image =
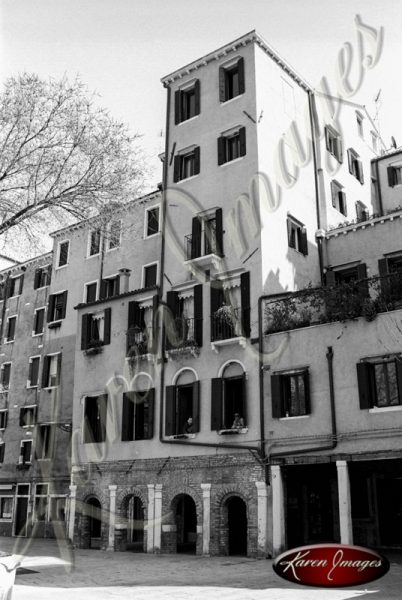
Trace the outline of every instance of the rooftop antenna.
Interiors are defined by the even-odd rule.
[[[391,136],[391,146],[396,149],[397,148],[397,144],[395,139],[394,136]]]
[[[381,138],[380,125],[380,110],[382,106],[382,100],[380,100],[382,89],[380,88],[374,99],[375,107],[375,112],[374,121],[376,125],[377,130]]]

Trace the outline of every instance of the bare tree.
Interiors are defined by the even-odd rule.
[[[24,74],[18,77],[8,79],[0,96],[0,235],[12,231],[29,239],[42,230],[45,223],[62,225],[104,213],[110,202],[115,208],[134,198],[140,190],[144,175],[144,159],[138,144],[138,134],[130,135],[126,125],[112,119],[107,111],[97,106],[96,100],[78,79],[71,83],[65,78],[60,81],[42,81],[37,75]]]

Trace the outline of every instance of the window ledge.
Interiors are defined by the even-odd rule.
[[[68,264],[56,266],[55,269],[56,270],[62,269],[68,267],[69,265],[69,263],[66,263]]]
[[[369,413],[373,414],[377,414],[387,412],[402,411],[402,405],[399,405],[395,406],[375,407],[369,409]]]
[[[154,238],[157,236],[159,236],[161,233],[161,231],[159,231],[157,232],[149,235],[145,235],[143,238],[144,240]]]
[[[241,97],[245,96],[244,95],[244,93],[240,94],[239,94],[227,100],[222,101],[220,102],[220,106],[225,106],[232,102],[233,102]]]
[[[184,124],[188,123],[195,120],[196,119],[201,115],[198,114],[196,115],[194,115],[194,116],[179,122],[176,126],[180,126]]]
[[[90,347],[84,350],[84,354],[87,356],[89,356],[99,354],[103,352],[103,345],[98,346]]]
[[[171,440],[191,439],[193,439],[197,436],[194,434],[175,434],[177,435],[168,436],[168,439]]]
[[[32,337],[36,337],[43,336],[43,332],[39,333],[36,333],[32,332]]]
[[[239,337],[235,337],[221,340],[216,340],[212,342],[211,343],[211,348],[214,352],[219,353],[219,348],[222,347],[231,345],[235,345],[237,344],[244,348],[246,347],[247,340],[248,339],[243,336],[237,336]]]
[[[199,174],[198,174],[191,176],[180,180],[176,182],[175,181],[175,185],[180,185],[182,183],[187,182],[196,178],[199,177]]]
[[[310,417],[309,413],[305,415],[291,416],[287,416],[281,417],[280,416],[279,421],[287,421],[292,420],[305,419]]]
[[[228,165],[233,165],[231,164],[237,163],[245,158],[246,154],[245,155],[238,157],[235,159],[228,161],[225,162],[220,165],[217,165],[220,167],[224,167]]]
[[[14,343],[15,340],[14,339],[12,340],[5,340],[4,342],[5,344],[9,344]]]
[[[245,428],[238,428],[222,429],[217,432],[219,436],[220,435],[223,435],[244,434],[248,433],[248,427],[243,427]]]
[[[62,321],[63,320],[56,320],[58,321],[53,321],[49,323],[48,324],[48,328],[51,329],[55,329],[61,327]]]

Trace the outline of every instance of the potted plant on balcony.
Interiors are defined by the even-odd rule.
[[[217,339],[227,339],[236,336],[235,328],[237,320],[234,308],[230,305],[226,305],[224,301],[219,309],[217,309],[214,314],[215,330],[216,335],[217,333]]]
[[[86,355],[92,355],[100,353],[103,349],[103,341],[98,339],[91,339],[88,344],[87,348],[85,352]]]

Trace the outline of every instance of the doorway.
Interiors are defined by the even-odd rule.
[[[133,496],[129,499],[127,513],[128,520],[127,543],[127,549],[134,552],[144,552],[144,507],[140,498],[136,496]]]
[[[181,553],[196,554],[197,527],[196,506],[194,500],[189,496],[185,494],[178,497],[175,514],[177,531],[177,553]]]
[[[226,501],[228,529],[228,554],[234,556],[234,555],[247,556],[247,508],[245,503],[239,496],[233,496]]]
[[[15,536],[26,537],[27,533],[27,525],[28,503],[28,496],[22,497],[17,497],[16,501],[15,524]]]
[[[88,508],[89,544],[89,548],[94,549],[100,549],[101,543],[101,504],[96,498],[92,498],[87,502]]]

